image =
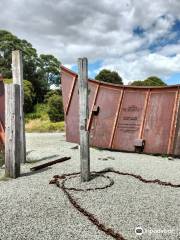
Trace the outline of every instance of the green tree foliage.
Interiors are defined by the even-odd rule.
[[[56,95],[61,96],[62,94],[61,90],[57,89],[58,90],[49,90],[46,94],[44,98],[44,103],[48,103],[49,98],[54,95]]]
[[[144,81],[138,80],[134,81],[130,84],[133,86],[145,86]]]
[[[49,118],[52,122],[56,122],[64,120],[64,116],[63,105],[62,97],[55,94],[56,95],[53,95],[49,98],[48,103],[48,112]]]
[[[137,86],[166,86],[166,84],[159,78],[155,76],[152,76],[148,78],[143,81],[137,80],[139,81],[135,81],[130,85]]]
[[[21,50],[23,53],[24,76],[24,78],[28,80],[33,81],[35,76],[36,67],[38,63],[38,58],[37,54],[36,49],[33,48],[32,45],[25,40],[22,40],[18,38],[14,35],[9,32],[4,30],[0,30],[0,52],[2,53],[0,57],[0,71],[6,79],[7,78],[12,78],[11,67],[11,55],[13,50]]]
[[[110,83],[121,84],[122,86],[123,82],[122,79],[117,72],[108,70],[106,69],[102,69],[104,70],[101,70],[97,76],[94,78],[97,80],[106,82]]]
[[[13,50],[21,50],[23,55],[23,71],[24,79],[26,79],[32,83],[36,96],[36,101],[41,103],[44,99],[44,95],[47,93],[50,84],[54,83],[58,83],[60,78],[59,75],[59,67],[60,63],[54,56],[50,55],[42,55],[38,56],[36,49],[32,47],[31,43],[27,42],[26,40],[22,40],[17,37],[9,32],[4,30],[0,30],[0,73],[2,73],[5,78],[12,78],[11,63],[11,55]]]
[[[35,96],[34,91],[32,84],[32,83],[27,80],[25,80],[23,81],[24,89],[24,112],[27,113],[32,112],[33,110],[33,104]]]
[[[46,80],[49,85],[52,84],[56,84],[54,85],[59,86],[60,82],[60,61],[57,60],[53,55],[49,55],[41,54],[40,57],[41,70],[43,71],[44,76]]]

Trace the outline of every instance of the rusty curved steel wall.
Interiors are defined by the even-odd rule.
[[[165,154],[180,155],[180,85],[163,87],[145,87],[123,86],[101,82],[94,80],[89,80],[89,111],[90,113],[87,126],[90,132],[90,145],[95,147],[134,152],[135,150],[135,142],[143,139],[145,142],[143,152],[155,154]],[[79,143],[79,109],[78,86],[78,75],[70,70],[62,66],[61,69],[62,89],[66,127],[66,137],[67,141],[72,142]]]

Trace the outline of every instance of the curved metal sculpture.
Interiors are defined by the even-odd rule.
[[[95,147],[133,152],[134,151],[141,151],[145,153],[157,154],[180,155],[180,85],[161,87],[147,87],[125,86],[110,84],[93,80],[89,80],[89,118],[87,123],[87,127],[90,132],[90,145]],[[61,68],[61,78],[65,117],[66,127],[66,137],[67,141],[72,142],[79,143],[79,110],[78,87],[78,75],[63,66]]]

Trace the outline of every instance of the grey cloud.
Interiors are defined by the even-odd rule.
[[[20,37],[26,39],[31,42],[38,52],[51,53],[58,57],[65,64],[72,64],[76,62],[76,58],[83,56],[87,56],[92,61],[100,59],[104,60],[104,64],[113,67],[113,64],[120,67],[119,71],[125,71],[122,73],[126,78],[130,78],[129,74],[122,68],[123,62],[139,68],[138,59],[139,52],[144,52],[152,41],[164,36],[170,36],[170,29],[175,19],[179,18],[180,0],[153,0],[150,2],[147,0],[138,1],[134,0],[124,0],[120,1],[114,0],[100,0],[96,1],[92,0],[17,0],[1,0],[0,7],[2,9],[0,17],[0,28],[9,30]],[[133,36],[133,30],[137,25],[147,30],[144,37]],[[168,16],[164,21],[158,19],[162,16]],[[143,64],[143,53],[139,64]],[[147,49],[146,55],[151,54]],[[134,70],[134,74],[137,74],[137,70]],[[118,60],[120,64],[117,64]]]

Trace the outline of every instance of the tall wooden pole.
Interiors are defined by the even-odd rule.
[[[16,178],[20,176],[20,148],[21,150],[20,141],[20,86],[16,84],[5,84],[5,175],[8,177]]]
[[[23,108],[24,106],[24,99],[23,80],[23,70],[22,55],[21,51],[17,50],[12,52],[12,67],[13,83],[19,85],[20,87],[20,135],[21,139],[20,146],[20,159],[21,163],[25,163],[26,161],[26,146],[25,131],[24,112]]]
[[[80,140],[80,150],[81,170],[81,180],[82,182],[89,181],[90,179],[90,161],[89,140],[89,133],[87,129],[87,122],[89,113],[88,106],[88,62],[87,58],[79,58],[78,61],[78,70],[79,90],[79,116],[80,122],[79,120]]]

